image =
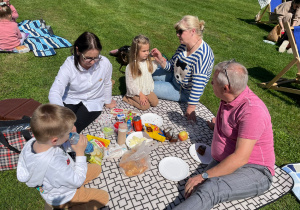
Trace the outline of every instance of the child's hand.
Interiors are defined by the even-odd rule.
[[[148,101],[148,100],[147,96],[142,93],[140,93],[139,97],[140,95],[140,104],[144,106],[147,105]]]
[[[76,152],[76,156],[84,156],[84,152],[87,146],[88,138],[87,140],[86,136],[80,134],[80,138],[77,144],[75,145],[71,145],[72,149]]]

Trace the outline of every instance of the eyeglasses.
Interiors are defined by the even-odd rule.
[[[181,37],[182,33],[186,30],[178,29],[180,30],[176,30],[176,36],[178,33]]]
[[[227,71],[228,68],[231,63],[235,62],[235,59],[231,59],[233,60],[228,61],[224,67],[223,68],[224,71],[227,79],[228,81],[229,89],[230,87],[230,82]]]
[[[84,61],[89,62],[93,61],[94,60],[96,62],[100,60],[101,60],[102,56],[100,54],[98,57],[90,58],[91,57],[86,58],[83,53],[82,56],[84,60]]]

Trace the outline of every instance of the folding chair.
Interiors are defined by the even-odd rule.
[[[277,23],[277,17],[274,11],[277,6],[284,2],[286,2],[286,0],[271,0],[270,2],[265,8],[262,14],[260,16],[260,13],[261,9],[256,16],[256,20],[255,18],[256,23],[265,23],[263,24]],[[269,21],[261,21],[263,15],[267,12],[269,16]]]
[[[269,82],[265,83],[260,83],[259,86],[280,91],[292,93],[296,94],[300,94],[300,90],[298,89],[289,88],[285,87],[279,87],[279,85],[290,83],[295,83],[300,84],[300,60],[299,53],[298,49],[300,49],[300,26],[295,26],[294,29],[294,34],[292,33],[290,25],[288,22],[284,22],[284,27],[286,32],[288,36],[289,42],[291,46],[293,53],[294,58],[293,59],[282,71]],[[298,73],[297,71],[296,78],[294,79],[286,79],[281,77],[290,69],[295,65],[297,65]]]

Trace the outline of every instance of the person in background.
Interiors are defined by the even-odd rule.
[[[19,16],[16,9],[15,8],[11,3],[10,5],[10,0],[0,0],[0,2],[5,2],[10,8],[12,12],[12,21],[16,22],[16,20]]]
[[[1,2],[0,5],[0,49],[3,50],[12,50],[18,46],[22,45],[24,41],[27,37],[27,34],[23,33],[21,33],[18,27],[17,23],[12,21],[12,12],[10,8],[5,2]]]
[[[214,55],[212,50],[209,46],[203,39],[204,21],[199,19],[194,16],[188,15],[183,17],[180,21],[175,24],[176,34],[180,41],[180,45],[172,58],[168,61],[164,58],[159,50],[155,47],[151,52],[151,54],[162,68],[157,69],[153,75],[154,83],[154,93],[161,99],[165,99],[174,101],[187,102],[188,104],[187,109],[185,114],[188,120],[196,121],[195,109],[203,92],[206,85],[210,78],[214,62]]]
[[[284,34],[285,32],[284,25],[283,27],[283,22],[289,22],[289,23],[292,27],[300,25],[300,0],[295,0],[291,1],[288,1],[281,4],[276,7],[274,12],[277,16],[278,22],[280,26],[281,30],[281,34]],[[286,51],[287,47],[289,50],[286,52],[291,53],[292,53],[292,51],[290,47],[289,42],[288,40],[284,40],[281,44],[278,50],[278,51],[282,53]]]
[[[272,176],[276,173],[274,172],[275,158],[272,125],[270,115],[267,108],[261,99],[251,91],[247,85],[248,77],[248,70],[241,64],[232,60],[219,63],[215,68],[213,78],[211,83],[213,87],[214,93],[221,100],[215,123],[212,143],[211,148],[212,162],[205,168],[204,172],[189,179],[185,186],[185,201],[173,209],[206,210],[211,209],[215,205],[222,202],[241,199],[254,196],[259,196],[269,189],[272,183]]]
[[[84,129],[100,115],[104,105],[108,108],[112,108],[116,106],[116,101],[112,99],[112,83],[111,79],[112,73],[112,65],[108,59],[100,54],[102,47],[99,38],[94,34],[89,32],[85,32],[79,36],[75,42],[73,48],[73,55],[67,58],[63,65],[61,66],[49,93],[49,100],[51,104],[55,104],[67,107],[71,109],[76,114],[77,120],[75,124],[78,134]]]
[[[148,38],[143,35],[137,35],[133,40],[130,49],[129,63],[126,68],[125,75],[126,79],[126,83],[127,93],[122,99],[127,103],[136,107],[142,110],[146,110],[150,108],[150,106],[157,106],[158,102],[158,98],[153,91],[154,89],[154,84],[153,80],[152,75],[157,67],[156,61],[151,61],[150,53],[149,50],[150,46],[150,42]]]
[[[67,208],[72,207],[72,209],[97,209],[106,205],[109,200],[109,196],[107,192],[103,190],[83,187],[88,182],[98,177],[101,172],[101,166],[96,164],[87,164],[87,160],[84,152],[88,141],[86,137],[81,135],[77,144],[71,146],[76,153],[76,162],[74,162],[61,145],[69,140],[69,133],[74,131],[74,122],[77,120],[75,114],[68,108],[52,104],[45,104],[40,106],[34,111],[30,124],[34,137],[26,143],[20,154],[17,169],[17,177],[20,182],[25,182],[28,187],[36,188],[47,204],[55,208]]]
[[[299,26],[300,24],[300,0],[295,0],[291,1],[288,1],[281,4],[276,7],[274,11],[277,16],[278,22],[281,28],[281,32],[284,33],[285,31],[283,24],[283,22],[289,22],[291,26]]]

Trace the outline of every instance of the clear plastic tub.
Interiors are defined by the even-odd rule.
[[[114,134],[114,126],[111,124],[107,124],[102,127],[102,131],[104,134],[106,138]]]

